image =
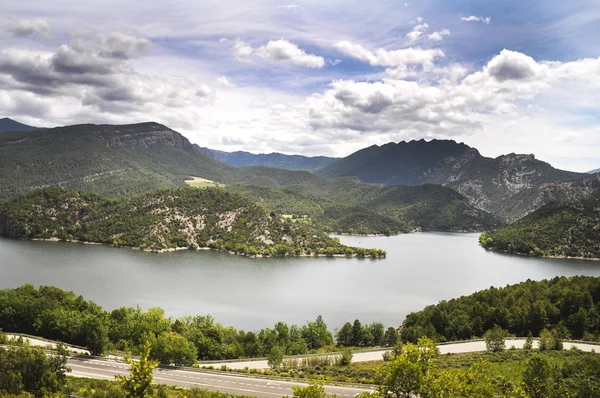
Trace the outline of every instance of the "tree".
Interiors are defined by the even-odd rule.
[[[370,324],[368,328],[371,333],[372,337],[372,345],[377,346],[382,346],[384,341],[385,329],[384,325],[381,323],[375,322],[371,324]]]
[[[487,351],[492,352],[499,352],[504,350],[506,345],[505,340],[508,333],[498,325],[494,325],[494,327],[486,332],[484,336],[485,340],[486,346]]]
[[[273,346],[275,347],[272,347],[269,353],[267,358],[269,367],[273,369],[277,369],[278,368],[282,365],[284,356],[284,353],[282,348],[278,346]]]
[[[389,327],[386,331],[383,340],[383,345],[387,347],[391,347],[395,345],[398,339],[398,334],[396,329],[392,327]]]
[[[529,333],[523,347],[524,350],[532,350],[533,348],[533,337],[531,332],[529,332]]]
[[[539,355],[536,355],[529,360],[523,373],[523,388],[528,397],[535,398],[543,398],[556,396],[554,395],[558,393],[556,386],[556,378],[558,380],[557,369],[549,363],[547,359]]]
[[[158,337],[152,346],[151,354],[151,358],[159,361],[159,363],[166,364],[172,364],[178,366],[192,366],[198,357],[198,351],[194,344],[186,339],[186,338],[174,332],[167,332]]]
[[[403,347],[402,353],[387,364],[380,375],[381,383],[380,391],[383,396],[392,395],[397,398],[408,398],[420,394],[425,378],[428,374],[434,358],[439,354],[434,342],[427,338],[420,338],[418,344],[419,345],[407,344]]]
[[[116,379],[120,382],[128,398],[144,398],[150,394],[151,389],[151,385],[153,381],[153,369],[158,365],[157,361],[149,359],[151,350],[151,343],[146,342],[144,346],[138,362],[128,357],[124,358],[124,361],[130,365],[130,376],[126,377],[120,375],[116,375]]]
[[[345,346],[350,346],[352,345],[353,337],[353,330],[352,325],[348,322],[346,322],[343,327],[339,330],[336,337],[338,345]]]
[[[310,382],[307,387],[294,386],[292,387],[293,391],[293,398],[329,398],[326,392],[322,382]]]
[[[85,340],[85,344],[91,355],[100,356],[104,353],[108,340],[108,332],[105,324],[100,317],[89,313],[85,318],[82,325],[82,329]]]
[[[426,375],[421,395],[430,398],[462,397],[477,398],[485,398],[497,396],[492,382],[491,374],[488,363],[481,361],[473,364],[467,369],[444,370],[434,369],[427,375]]]
[[[363,333],[363,329],[361,323],[358,319],[356,319],[353,324],[352,329],[352,345],[355,346],[360,346],[362,341]]]
[[[351,364],[353,356],[353,353],[351,349],[347,348],[343,349],[341,353],[340,364],[342,366],[347,366]]]

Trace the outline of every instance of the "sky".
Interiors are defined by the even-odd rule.
[[[377,0],[231,0],[115,1],[24,0],[3,3],[0,18],[0,116],[39,126],[97,123],[121,124],[155,121],[173,128],[201,146],[227,151],[242,150],[257,153],[281,152],[289,154],[343,156],[370,145],[416,139],[452,139],[476,147],[485,156],[527,152],[564,170],[587,171],[600,166],[600,0],[502,0],[427,0],[417,1]]]

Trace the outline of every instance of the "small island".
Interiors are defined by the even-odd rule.
[[[386,252],[379,249],[368,249],[345,246],[336,238],[312,225],[294,222],[242,197],[219,188],[196,189],[192,188],[167,189],[132,197],[108,198],[98,194],[70,190],[63,188],[45,188],[11,199],[0,205],[0,236],[13,238],[105,244],[117,247],[127,247],[157,253],[179,250],[215,250],[251,257],[292,256],[327,256],[385,258]]]

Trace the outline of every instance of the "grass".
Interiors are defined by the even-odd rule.
[[[185,181],[185,183],[189,186],[197,188],[225,187],[225,184],[221,184],[221,183],[210,180],[200,177],[196,177],[190,176],[190,179]]]

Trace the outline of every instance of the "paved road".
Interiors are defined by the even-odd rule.
[[[481,352],[486,350],[485,341],[473,341],[471,342],[464,342],[449,344],[438,345],[441,354],[453,353],[451,354],[466,353]],[[266,360],[250,361],[244,361],[199,364],[201,366],[213,366],[217,369],[224,365],[232,369],[243,369],[247,367],[251,369],[268,369],[269,367]],[[356,352],[353,357],[352,362],[360,362],[377,361],[382,360],[383,354],[389,350],[379,350],[381,351],[360,352]],[[564,342],[564,349],[569,349],[574,346],[583,351],[590,352],[593,350],[600,353],[600,346],[596,345],[580,343],[570,343]],[[517,339],[513,340],[506,340],[506,349],[514,345],[517,348],[522,348],[526,340],[524,339]],[[534,347],[537,347],[537,341],[534,341]]]
[[[306,384],[293,382],[271,380],[240,376],[170,369],[154,369],[154,379],[156,383],[179,386],[186,388],[198,387],[227,393],[265,398],[288,396],[293,396],[292,386],[306,386]],[[69,358],[68,365],[72,370],[71,375],[80,377],[113,380],[117,374],[124,375],[128,374],[129,365],[118,362],[91,359]],[[369,390],[356,388],[336,386],[324,386],[329,395],[335,394],[340,397],[353,397],[355,394]]]

